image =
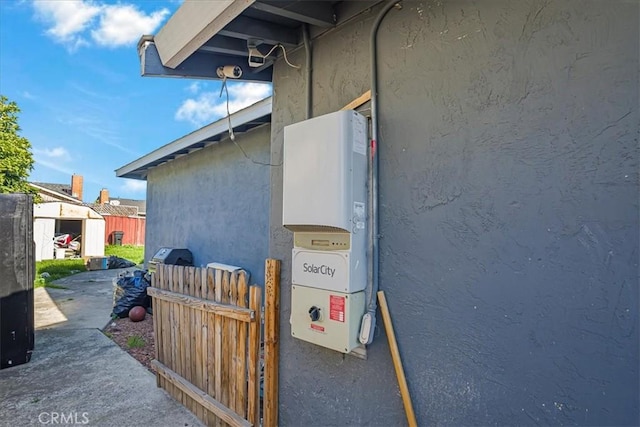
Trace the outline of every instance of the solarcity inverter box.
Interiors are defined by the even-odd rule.
[[[367,280],[366,244],[367,240],[366,189],[367,165],[367,119],[359,113],[347,110],[331,113],[284,127],[283,182],[283,225],[294,232],[294,246],[292,250],[291,297],[291,333],[293,337],[343,353],[349,353],[359,345],[359,329],[365,310],[365,291]]]
[[[347,293],[358,292],[365,289],[367,281],[366,265],[367,217],[366,213],[367,141],[367,122],[365,117],[354,111],[339,111],[287,126],[284,130],[283,186],[283,225],[294,232],[294,246],[292,254],[292,284]]]

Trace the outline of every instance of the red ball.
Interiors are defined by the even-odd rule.
[[[146,311],[144,307],[140,306],[134,306],[129,312],[129,316],[130,320],[134,322],[138,322],[144,320],[146,316]]]

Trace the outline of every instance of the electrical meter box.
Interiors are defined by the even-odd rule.
[[[300,286],[293,284],[292,290],[291,329],[293,337],[319,345],[344,353],[349,353],[359,345],[358,337],[361,318],[364,312],[365,300],[364,292],[360,292],[348,294]]]
[[[292,275],[294,284],[352,293],[366,288],[366,235],[367,119],[353,110],[332,113],[288,126],[284,130],[283,193],[283,225],[294,232],[293,270]]]

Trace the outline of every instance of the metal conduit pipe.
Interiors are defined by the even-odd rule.
[[[369,273],[366,291],[367,310],[362,320],[359,339],[362,344],[370,344],[373,340],[376,323],[377,293],[379,286],[379,241],[378,200],[378,150],[377,146],[378,140],[377,61],[377,32],[382,21],[388,12],[395,6],[399,4],[399,0],[393,0],[383,6],[376,18],[371,29],[370,47],[371,69],[371,140],[368,173],[369,192],[369,225],[368,260]]]
[[[306,87],[306,119],[311,118],[312,112],[312,68],[311,70],[312,56],[311,47],[309,35],[309,29],[307,24],[304,24],[302,29],[304,46],[305,47]]]

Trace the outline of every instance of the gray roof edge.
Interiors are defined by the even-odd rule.
[[[82,200],[80,200],[69,195],[53,189],[41,184],[49,184],[47,183],[42,183],[38,182],[38,183],[29,182],[29,186],[30,185],[40,191],[47,192],[67,201],[72,202],[78,204],[83,204]]]
[[[115,170],[116,176],[126,178],[146,180],[146,179],[133,173],[143,171],[149,168],[150,164],[157,161],[172,155],[191,146],[205,141],[228,131],[228,121],[226,116],[171,142],[125,165]],[[262,117],[271,114],[272,108],[272,97],[270,96],[250,106],[231,114],[230,119],[233,127],[240,126]]]

